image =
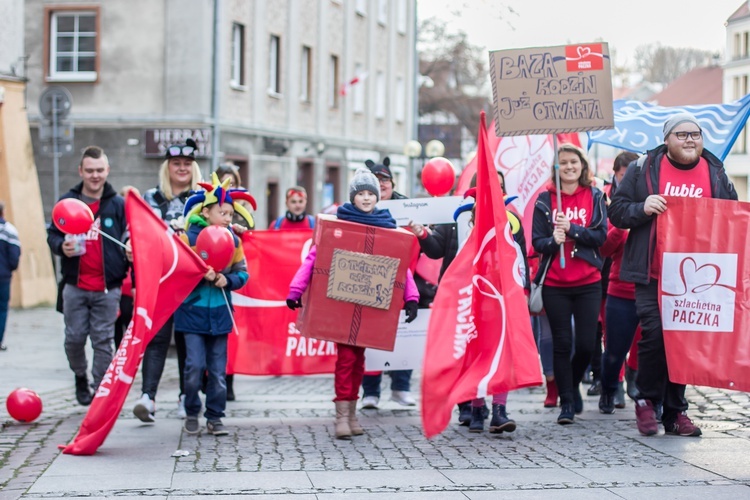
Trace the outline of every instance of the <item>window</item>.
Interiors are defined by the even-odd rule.
[[[244,25],[233,22],[232,27],[231,65],[231,75],[230,84],[234,87],[244,87],[245,83],[244,58],[244,49],[245,43]]]
[[[386,24],[388,15],[388,0],[378,0],[378,9],[377,20],[379,24],[384,25]]]
[[[338,106],[339,90],[338,86],[339,78],[339,61],[337,55],[331,55],[329,63],[329,81],[328,102],[329,108],[335,108]]]
[[[378,71],[376,77],[376,99],[375,114],[376,118],[381,119],[385,117],[386,107],[386,84],[385,75],[383,71]]]
[[[281,95],[280,52],[280,37],[272,34],[270,38],[269,55],[269,79],[268,92],[275,95]]]
[[[743,58],[747,58],[749,54],[748,52],[750,43],[750,33],[748,32],[744,32],[743,34],[742,55]]]
[[[307,46],[302,46],[300,76],[300,100],[304,102],[310,102],[312,75],[312,49]]]
[[[367,12],[367,0],[356,0],[355,10],[357,14],[362,16],[366,16]]]
[[[407,20],[408,16],[407,11],[407,0],[398,0],[397,23],[397,29],[400,34],[406,34],[407,30]]]
[[[396,77],[395,96],[395,111],[394,109],[395,120],[400,123],[404,122],[406,114],[406,110],[405,109],[406,105],[405,98],[405,85],[403,77]]]
[[[361,63],[356,63],[354,75],[360,79],[360,81],[352,87],[353,112],[359,114],[364,113],[365,103],[364,81],[362,81],[364,77],[363,66]]]
[[[48,80],[73,81],[96,81],[98,74],[98,38],[97,34],[98,20],[98,10],[85,10],[81,11],[65,10],[53,11],[49,10],[49,57]]]

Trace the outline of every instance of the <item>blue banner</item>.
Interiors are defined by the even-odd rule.
[[[664,143],[663,134],[663,124],[671,115],[682,112],[688,112],[696,117],[703,131],[704,141],[704,148],[724,160],[729,153],[736,139],[750,115],[750,93],[741,99],[729,104],[694,105],[681,107],[664,107],[643,102],[630,100],[614,100],[614,129],[588,132],[589,146],[593,143],[600,143],[630,151],[641,153],[654,148]]]

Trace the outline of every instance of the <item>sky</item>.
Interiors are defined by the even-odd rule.
[[[725,21],[742,5],[742,0],[486,0],[417,0],[419,20],[434,16],[449,22],[449,26],[467,32],[472,43],[490,50],[559,45],[590,42],[600,39],[607,42],[618,66],[633,65],[636,47],[659,42],[663,46],[696,48],[724,54],[726,43]]]

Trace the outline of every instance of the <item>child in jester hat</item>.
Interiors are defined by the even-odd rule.
[[[226,406],[226,390],[225,375],[227,359],[227,339],[233,328],[233,320],[230,311],[231,303],[229,291],[239,289],[247,282],[248,274],[240,240],[232,233],[235,249],[230,264],[223,270],[209,268],[202,282],[198,284],[174,314],[174,330],[184,333],[186,346],[185,383],[185,401],[186,417],[183,429],[189,434],[200,433],[199,414],[202,406],[199,394],[204,372],[208,371],[208,380],[206,388],[206,408],[204,414],[207,420],[206,428],[208,433],[218,436],[228,434],[221,420]],[[242,200],[249,202],[254,210],[256,201],[243,189],[229,189],[229,178],[221,184],[214,173],[212,179],[213,184],[199,184],[205,190],[196,192],[187,200],[184,211],[187,230],[181,237],[195,252],[197,239],[201,231],[210,225],[218,225],[229,229],[235,211],[241,214],[252,227],[253,223],[252,215],[238,202]]]

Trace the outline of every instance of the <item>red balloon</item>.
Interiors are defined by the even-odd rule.
[[[427,192],[434,196],[442,196],[450,192],[455,182],[455,171],[450,161],[442,157],[436,157],[429,160],[424,166],[422,170],[421,177],[422,182]]]
[[[6,401],[7,410],[10,416],[16,420],[22,422],[31,422],[38,418],[42,411],[43,406],[40,396],[34,391],[27,388],[18,388],[10,393]]]
[[[52,221],[59,230],[67,234],[78,234],[87,233],[90,229],[94,222],[94,216],[88,205],[82,201],[74,198],[66,198],[57,202],[54,206],[52,212]]]
[[[216,225],[210,225],[202,230],[199,234],[196,240],[196,249],[199,255],[204,262],[218,272],[226,268],[230,263],[235,250],[234,238],[229,229]]]

